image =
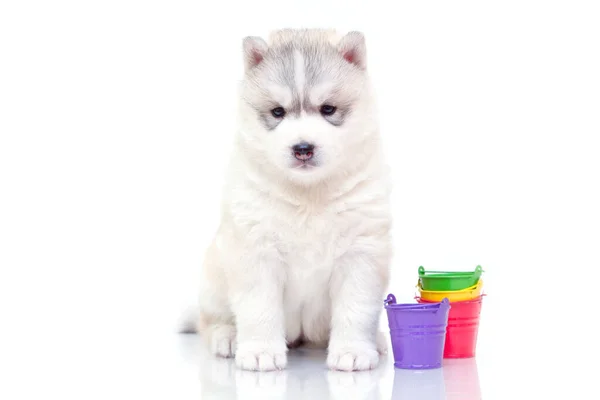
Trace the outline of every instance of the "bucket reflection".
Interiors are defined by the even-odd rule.
[[[443,373],[447,400],[478,400],[482,399],[476,360],[475,358],[467,358],[465,359],[445,359],[443,365]]]
[[[395,369],[392,396],[393,400],[482,400],[476,358],[467,358],[465,359],[444,359],[442,368],[430,370],[421,370]]]
[[[395,369],[392,396],[393,400],[445,400],[444,376],[442,367],[437,369],[423,370]]]

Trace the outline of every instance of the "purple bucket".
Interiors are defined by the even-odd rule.
[[[439,303],[415,304],[396,304],[396,297],[390,293],[384,303],[388,318],[395,367],[402,369],[429,369],[440,368],[442,364],[445,339],[450,303],[446,297]]]

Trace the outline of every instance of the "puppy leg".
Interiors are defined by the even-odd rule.
[[[211,353],[214,355],[227,358],[234,356],[236,348],[236,330],[234,323],[233,315],[226,305],[226,298],[220,298],[216,293],[212,293],[209,289],[204,291],[205,296],[201,301],[202,308],[201,309],[197,326],[197,330],[203,338]]]
[[[236,345],[235,341],[236,335],[236,330],[234,326],[230,324],[212,324],[207,327],[203,333],[203,335],[207,343],[212,354],[221,357],[229,358],[234,356],[236,351]]]
[[[388,350],[388,344],[389,338],[382,332],[378,332],[376,339],[377,350],[379,354],[384,355],[382,354],[387,354]]]
[[[331,289],[332,307],[331,334],[328,351],[327,365],[330,369],[346,371],[374,369],[377,365],[379,360],[377,337],[379,318],[382,308],[382,298],[387,278],[387,265],[382,265],[386,258],[380,259],[364,254],[353,253],[342,257],[336,265],[333,273]]]
[[[207,251],[204,263],[203,274],[200,286],[200,299],[199,316],[197,322],[196,331],[200,333],[212,354],[221,357],[233,357],[235,353],[235,346],[236,330],[234,324],[234,316],[228,304],[225,268],[222,258],[214,242]]]
[[[264,371],[276,370],[285,368],[287,364],[287,347],[285,337],[283,302],[284,270],[279,259],[276,254],[266,254],[261,252],[248,257],[241,257],[241,264],[230,276],[230,293],[231,305],[234,313],[237,332],[236,365],[242,369]],[[254,248],[262,248],[262,245]]]

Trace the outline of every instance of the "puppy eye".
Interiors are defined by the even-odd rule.
[[[327,116],[331,115],[335,113],[337,109],[335,106],[325,104],[321,106],[320,111],[322,115]]]
[[[284,108],[282,107],[277,107],[271,110],[271,114],[276,118],[283,118],[286,112]]]

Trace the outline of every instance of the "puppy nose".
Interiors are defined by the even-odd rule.
[[[313,156],[314,149],[314,145],[304,142],[303,142],[293,146],[292,149],[294,153],[295,158],[302,161],[306,161],[312,158]]]

